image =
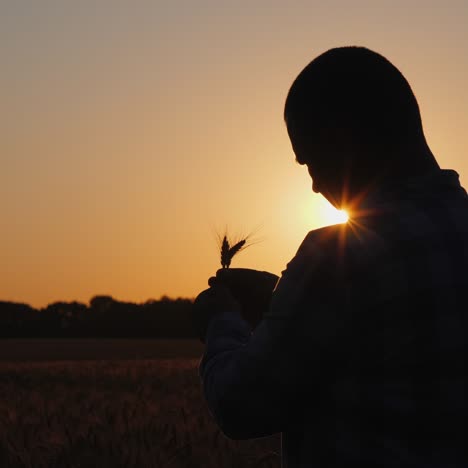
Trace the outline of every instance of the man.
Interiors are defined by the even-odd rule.
[[[417,100],[404,76],[386,58],[361,46],[331,49],[313,60],[293,82],[285,104],[285,120],[297,161],[306,166],[313,181],[313,190],[350,215],[348,224],[327,227],[310,232],[283,273],[272,295],[270,304],[259,323],[248,324],[246,299],[236,300],[242,280],[252,297],[265,291],[262,272],[223,270],[210,280],[211,288],[200,294],[194,305],[194,316],[206,347],[199,369],[207,404],[225,436],[236,439],[256,438],[282,432],[282,467],[313,467],[466,468],[468,464],[467,348],[468,329],[468,199],[455,171],[440,169],[425,139]]]

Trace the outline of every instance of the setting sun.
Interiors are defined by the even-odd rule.
[[[300,229],[300,232],[307,231],[331,225],[346,223],[349,219],[349,215],[347,211],[337,209],[332,205],[323,197],[319,195],[314,195],[313,197],[302,204],[301,213],[301,221],[297,226],[293,227]]]
[[[327,224],[336,224],[345,223],[348,221],[349,217],[348,213],[343,210],[339,210],[335,209],[332,205],[328,205],[324,210],[322,215]]]

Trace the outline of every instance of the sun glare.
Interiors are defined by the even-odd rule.
[[[338,224],[345,223],[348,221],[349,217],[347,212],[343,210],[339,210],[335,209],[332,205],[329,205],[324,211],[324,213],[323,213],[326,223],[331,225],[334,224]]]
[[[349,214],[344,210],[339,210],[337,209],[322,197],[316,197],[313,204],[308,199],[303,205],[303,215],[304,227],[307,229],[315,229],[326,226],[346,223],[349,219]]]

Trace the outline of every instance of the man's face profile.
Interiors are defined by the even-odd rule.
[[[312,149],[308,144],[307,148],[297,142],[291,141],[294,152],[296,156],[296,161],[301,165],[305,165],[312,180],[312,188],[313,192],[322,194],[335,208],[340,209],[344,208],[341,203],[342,195],[342,187],[335,187],[333,174],[325,175],[318,167],[310,162],[311,159],[310,154],[321,154],[322,157],[328,158],[332,157],[330,149],[325,147],[323,144]]]

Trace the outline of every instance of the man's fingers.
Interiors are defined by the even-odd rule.
[[[213,285],[217,282],[223,284],[234,290],[241,289],[262,288],[273,289],[277,282],[279,277],[269,272],[250,269],[236,268],[231,269],[221,269],[216,272],[216,280],[213,280]]]
[[[214,277],[210,277],[208,280],[208,285],[211,287],[216,286],[218,282],[219,284],[218,278]]]

